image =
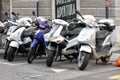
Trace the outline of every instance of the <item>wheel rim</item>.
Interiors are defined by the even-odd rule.
[[[85,54],[84,53],[80,53],[79,51],[78,61],[78,65],[79,67],[83,64],[85,56]]]

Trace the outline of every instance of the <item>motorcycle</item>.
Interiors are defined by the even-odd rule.
[[[15,56],[15,54],[17,54],[19,52],[24,54],[25,52],[27,54],[29,52],[29,48],[32,41],[30,37],[28,35],[29,35],[28,33],[27,38],[24,34],[26,32],[26,28],[32,25],[28,22],[29,21],[27,20],[32,21],[32,19],[28,17],[23,17],[25,18],[21,18],[18,22],[18,24],[19,28],[12,33],[9,37],[10,41],[7,52],[7,60],[9,61],[13,61],[13,60]],[[31,33],[30,31],[29,33]]]
[[[99,26],[99,28],[98,28],[93,24],[91,24],[95,22],[95,18],[94,17],[90,18],[93,19],[93,22],[90,23],[90,21],[86,21],[86,19],[84,18],[82,18],[82,22],[85,23],[86,27],[84,28],[83,28],[78,37],[78,42],[77,40],[79,47],[78,63],[78,66],[79,70],[84,70],[87,66],[89,62],[90,59],[96,60],[96,65],[97,63],[97,62],[100,58],[102,62],[107,63],[109,60],[112,54],[110,51],[112,46],[111,43],[111,34],[115,27],[114,21],[111,19],[103,19],[99,20],[98,24]],[[78,14],[80,14],[81,15],[79,11],[78,10]]]
[[[78,22],[80,21],[76,21],[76,23],[69,23],[63,20],[59,19],[55,19],[51,22],[53,23],[52,27],[53,27],[49,33],[45,34],[46,40],[48,42],[47,51],[46,65],[49,67],[51,67],[54,60],[55,58],[56,60],[58,56],[60,56],[60,60],[61,60],[61,56],[64,55],[67,59],[71,60],[76,59],[78,55],[78,51],[77,46],[78,48],[77,38],[79,33],[84,26],[82,26],[84,25]],[[70,25],[74,26],[72,25],[77,25],[77,27],[75,26],[75,30],[74,28],[71,28],[71,30],[69,29]],[[62,35],[62,29],[63,31],[65,27],[66,31],[66,34],[64,35]]]

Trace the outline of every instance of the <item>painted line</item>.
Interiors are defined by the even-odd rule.
[[[0,60],[0,64],[8,65],[12,66],[21,65],[28,64],[28,62],[18,62],[20,63],[14,62],[9,62],[4,60]],[[44,60],[37,59],[33,61],[35,62],[33,63],[40,62],[38,63],[45,62],[45,60]]]
[[[51,68],[51,70],[57,73],[67,71],[67,69],[55,69]]]
[[[31,75],[28,77],[32,78],[39,77],[43,75]]]
[[[27,62],[21,63],[16,63],[4,62],[0,62],[0,64],[9,65],[11,66],[18,65],[29,64]]]
[[[114,75],[116,76],[108,77],[111,79],[120,79],[120,75]]]

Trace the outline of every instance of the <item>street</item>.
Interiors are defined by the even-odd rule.
[[[5,60],[1,57],[3,57],[2,53],[0,56],[0,80],[116,80],[120,79],[120,67],[114,67],[115,61],[120,54],[118,53],[114,53],[111,58],[109,63],[105,64],[101,63],[101,60],[99,60],[97,66],[94,59],[89,62],[89,64],[85,70],[83,71],[78,70],[77,63],[76,59],[75,61],[74,59],[72,63],[71,64],[69,60],[63,59],[63,61],[59,61],[59,60],[54,62],[52,67],[47,67],[45,62],[46,60],[44,56],[40,58],[35,59],[32,64],[28,64],[26,58],[27,57],[20,56],[16,56],[14,61],[13,62],[9,62],[6,60]]]

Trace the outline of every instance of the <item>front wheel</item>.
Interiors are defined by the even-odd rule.
[[[10,46],[7,53],[7,57],[8,61],[13,61],[13,60],[15,56],[15,54],[17,50],[17,48],[11,47]]]
[[[6,59],[7,57],[7,53],[9,46],[10,41],[7,40],[6,43],[4,53],[3,58]]]
[[[36,47],[32,47],[34,48],[31,48],[28,54],[28,63],[32,63],[32,62],[35,58],[36,57],[35,53],[36,51]]]
[[[86,52],[81,52],[80,54],[79,52],[78,61],[78,66],[79,70],[84,70],[87,66],[90,58],[90,54]]]
[[[49,50],[48,50],[47,54],[46,65],[49,67],[51,67],[55,56],[55,51]]]

